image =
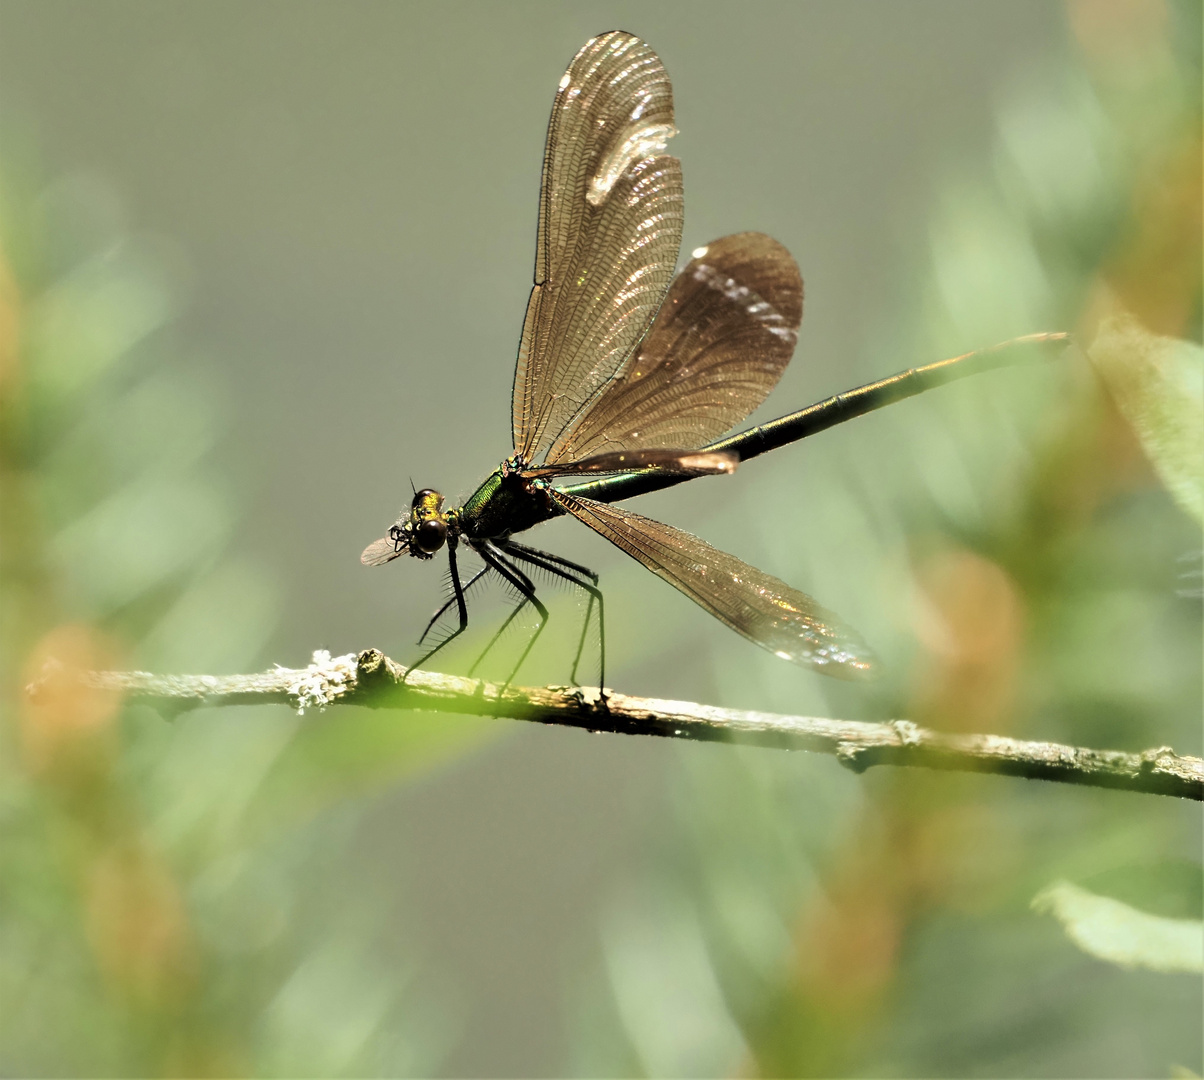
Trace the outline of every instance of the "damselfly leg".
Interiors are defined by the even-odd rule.
[[[434,612],[419,639],[417,644],[421,645],[437,622],[458,600],[455,591],[450,597]],[[465,596],[474,585],[490,572],[491,568],[487,565],[476,572],[462,587],[462,591]]]
[[[409,672],[420,668],[431,658],[465,630],[468,624],[467,607],[463,587],[460,580],[456,556],[457,542],[454,537],[449,537],[447,545],[450,578],[454,594],[438,615],[453,603],[456,605],[459,618],[459,625],[454,631],[429,650],[407,669],[407,677]],[[473,582],[481,575],[474,575]],[[422,635],[425,639],[426,632]]]
[[[539,611],[541,621],[510,676],[512,680],[529,653],[548,616],[547,610],[536,600],[534,583],[512,560],[520,560],[584,591],[588,597],[587,608],[572,667],[571,678],[575,685],[595,602],[599,612],[600,686],[604,685],[605,649],[604,599],[597,586],[598,575],[589,568],[557,555],[506,539],[493,543],[492,557],[473,545],[486,564],[462,582],[454,554],[449,561],[449,579],[453,593],[431,616],[419,640],[420,645],[438,622],[454,605],[461,611],[461,624],[412,666],[419,667],[463,631],[467,625],[466,598],[470,589],[491,572],[495,572],[520,593],[519,600],[468,671],[471,677],[515,619],[529,603]]]
[[[534,586],[529,577],[503,554],[501,550],[491,542],[487,540],[473,544],[474,549],[489,566],[495,570],[522,595],[522,599],[469,670],[472,674],[522,608],[529,602],[539,614],[539,624],[529,639],[518,660],[503,684],[503,688],[508,687],[523,664],[546,625],[549,617],[548,609],[537,597]]]
[[[589,598],[580,636],[571,672],[571,679],[574,685],[578,685],[578,670],[592,615],[593,605],[597,603],[599,614],[599,686],[602,690],[605,685],[605,641],[604,596],[597,586],[600,576],[589,568],[548,552],[523,545],[509,539],[498,544],[503,550],[575,585],[586,592]]]

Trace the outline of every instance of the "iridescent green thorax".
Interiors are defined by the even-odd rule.
[[[523,477],[514,459],[509,459],[489,476],[457,511],[457,526],[465,537],[476,539],[504,537],[527,529],[559,514],[559,509],[547,493],[547,482]]]

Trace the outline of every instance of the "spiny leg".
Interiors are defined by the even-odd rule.
[[[600,580],[598,574],[589,568],[558,555],[508,539],[499,544],[503,549],[575,584],[589,593],[589,601],[571,674],[572,681],[577,682],[577,672],[595,600],[599,606],[600,662],[601,673],[600,682],[604,686],[605,650],[603,597],[600,591],[554,567],[545,565],[540,560],[555,563],[559,567],[587,577],[596,586]]]
[[[418,641],[420,646],[437,621],[453,604],[457,603],[457,598],[454,592],[433,614]],[[476,572],[462,587],[462,591],[466,595],[473,585],[490,571],[490,567],[486,566]]]
[[[503,689],[509,686],[524,662],[547,623],[549,616],[548,610],[535,594],[534,585],[523,571],[508,560],[497,547],[487,540],[473,547],[483,560],[500,574],[523,595],[523,601],[511,614],[509,622],[526,603],[531,603],[536,609],[539,615],[540,621],[510,674],[503,684]],[[485,652],[477,663],[484,658]]]
[[[597,586],[599,575],[588,568],[559,556],[506,539],[497,545],[510,554],[574,584],[588,593],[589,599],[571,672],[571,678],[574,684],[578,684],[577,673],[590,623],[593,606],[596,600],[599,609],[600,691],[604,692],[605,680],[605,651],[604,598]],[[582,580],[577,575],[587,576],[592,584]]]
[[[529,598],[524,594],[507,616],[481,653],[468,670],[468,676],[472,677],[475,673],[477,668],[494,647],[517,616],[529,602]]]
[[[468,674],[472,676],[479,665],[492,650],[515,619],[529,602],[529,597],[523,593],[518,603],[514,606],[477,659],[470,668]],[[496,545],[507,551],[511,546],[526,551],[535,551],[535,549],[528,549],[523,545],[514,544],[508,541],[495,541]],[[493,568],[487,564],[482,572],[487,572]],[[472,583],[464,587],[466,591]],[[555,555],[548,557],[559,559]]]
[[[520,543],[511,539],[497,541],[498,546],[507,551],[512,551],[521,555],[533,555],[553,563],[587,577],[596,585],[600,579],[599,575],[591,569],[555,554]]]
[[[460,581],[456,559],[457,539],[449,535],[447,547],[450,573],[453,589],[453,600],[458,607],[459,623],[458,628],[418,659],[407,671],[407,678],[409,672],[419,668],[465,630],[468,624],[468,617],[464,591]]]

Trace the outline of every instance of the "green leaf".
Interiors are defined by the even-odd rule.
[[[1124,415],[1133,428],[1162,481],[1181,507],[1204,524],[1204,349],[1195,343],[1151,334],[1132,316],[1126,313],[1105,319],[1088,355]]]
[[[1204,922],[1191,919],[1175,919],[1149,914],[1112,898],[1099,895],[1064,881],[1050,885],[1032,900],[1033,910],[1054,915],[1074,943],[1089,955],[1125,968],[1142,968],[1163,972],[1204,972]]]

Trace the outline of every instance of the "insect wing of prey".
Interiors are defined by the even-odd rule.
[[[796,264],[784,247],[761,233],[727,236],[697,250],[681,273],[671,278],[681,243],[683,208],[680,162],[663,151],[674,130],[671,86],[658,56],[629,33],[612,32],[593,39],[575,56],[559,85],[548,130],[542,178],[535,280],[526,314],[512,393],[514,446],[536,476],[564,476],[651,466],[703,473],[732,472],[735,455],[692,453],[728,431],[761,404],[778,381],[795,349],[804,291]],[[741,634],[781,657],[845,678],[870,674],[874,659],[858,635],[806,595],[688,534],[640,515],[552,489],[559,505]]]

